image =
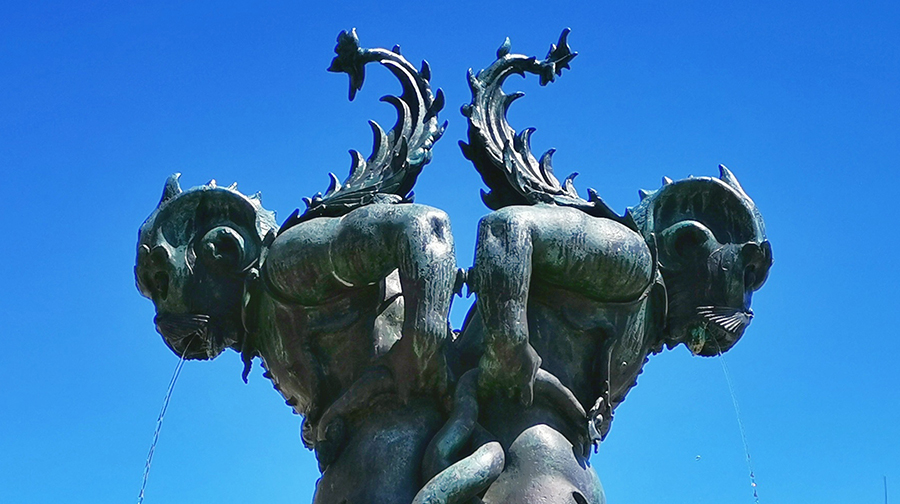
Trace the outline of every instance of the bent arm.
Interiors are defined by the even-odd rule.
[[[449,219],[443,211],[422,205],[402,204],[397,205],[377,204],[361,208],[345,216],[338,227],[336,235],[331,245],[331,257],[336,277],[350,285],[377,283],[394,269],[398,270],[405,309],[401,340],[392,351],[392,363],[403,394],[403,383],[426,371],[429,376],[419,376],[423,384],[436,379],[442,382],[446,377],[432,373],[443,367],[443,361],[437,355],[449,333],[448,314],[456,277],[456,259]]]
[[[529,344],[527,314],[528,294],[532,281],[540,281],[561,287],[594,300],[611,302],[628,301],[637,298],[648,286],[653,273],[652,256],[642,236],[611,220],[593,217],[574,209],[545,205],[506,207],[485,217],[480,222],[472,280],[478,296],[477,305],[485,327],[485,353],[480,364],[483,374],[482,385],[493,385],[498,389],[516,388],[527,405],[531,400],[531,389],[540,359]]]
[[[409,381],[418,377],[424,381],[446,378],[432,372],[426,377],[419,376],[426,367],[435,371],[444,365],[430,366],[437,360],[435,356],[449,333],[448,312],[456,277],[456,263],[453,239],[448,218],[444,212],[427,206],[410,204],[371,204],[336,218],[323,217],[306,221],[287,230],[272,246],[265,265],[267,281],[281,296],[301,304],[314,305],[326,302],[356,288],[380,282],[394,270],[398,271],[404,303],[403,337],[389,353],[398,387],[410,389]]]

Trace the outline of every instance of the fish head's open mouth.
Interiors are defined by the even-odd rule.
[[[202,314],[183,314],[161,313],[156,316],[154,321],[158,332],[162,335],[167,346],[178,356],[182,356],[186,359],[199,360],[211,359],[219,355],[224,349],[224,345],[217,345],[210,336],[210,316]]]
[[[689,332],[686,345],[694,355],[709,356],[715,356],[727,351],[736,344],[743,334],[753,317],[753,310],[738,308],[714,306],[702,306],[697,308],[696,324]]]

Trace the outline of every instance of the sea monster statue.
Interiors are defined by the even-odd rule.
[[[363,49],[354,31],[340,33],[331,70],[350,74],[350,100],[363,84],[365,63],[380,62],[402,82],[402,96],[382,98],[396,107],[399,119],[390,133],[371,123],[376,142],[367,160],[354,151],[350,176],[341,184],[334,175],[329,190],[308,200],[305,212],[296,211],[279,227],[259,199],[213,183],[183,191],[175,174],[167,180],[161,202],[140,229],[135,273],[139,290],[155,302],[157,328],[172,351],[186,359],[212,359],[228,347],[242,353],[245,380],[253,359],[261,356],[268,377],[295,412],[304,416],[303,441],[316,452],[322,472],[313,501],[318,504],[393,503],[436,504],[605,503],[602,487],[588,456],[609,431],[614,410],[624,399],[650,355],[683,343],[697,355],[716,355],[733,347],[751,320],[750,297],[765,281],[773,259],[761,216],[732,173],[720,166],[720,177],[668,180],[620,217],[590,189],[586,201],[573,188],[573,174],[560,184],[552,172],[550,151],[537,161],[528,147],[532,128],[516,134],[506,121],[506,110],[521,94],[506,95],[500,87],[510,74],[538,73],[542,85],[553,81],[575,56],[567,44],[567,29],[543,60],[511,53],[508,39],[492,65],[468,78],[474,100],[462,110],[469,120],[468,142],[461,145],[491,191],[481,196],[493,213],[480,220],[475,265],[465,273],[457,270],[449,221],[442,211],[412,203],[411,189],[444,130],[435,117],[444,104],[440,90],[432,97],[427,63],[417,70],[394,49]],[[465,281],[478,297],[458,337],[453,338],[446,318],[452,296]]]
[[[411,502],[421,486],[420,465],[427,444],[444,420],[441,412],[448,385],[448,370],[443,350],[450,334],[447,311],[459,279],[448,215],[437,209],[412,203],[412,187],[445,128],[436,117],[443,105],[443,93],[431,94],[428,63],[417,70],[400,53],[399,46],[391,50],[361,48],[355,31],[340,33],[330,71],[350,74],[350,100],[363,85],[365,64],[376,61],[392,72],[402,84],[402,95],[384,97],[398,112],[397,124],[387,134],[373,121],[374,151],[366,160],[355,151],[349,177],[342,183],[332,174],[329,190],[306,200],[306,212],[295,211],[279,228],[272,213],[263,209],[260,199],[214,183],[182,191],[176,174],[168,179],[160,203],[140,229],[135,274],[139,291],[155,303],[155,325],[172,352],[187,359],[213,359],[227,347],[242,353],[245,380],[254,357],[261,356],[268,377],[297,414],[304,416],[303,442],[316,452],[322,473],[313,502],[318,504]]]
[[[511,74],[538,74],[542,85],[553,81],[576,55],[568,49],[566,29],[544,60],[510,53],[509,39],[500,47],[495,63],[468,78],[473,98],[462,110],[469,120],[468,143],[460,142],[464,155],[471,160],[491,192],[481,194],[486,205],[494,211],[479,222],[475,264],[468,272],[468,284],[478,298],[454,347],[460,354],[455,406],[446,425],[431,442],[423,466],[426,476],[448,484],[481,466],[503,465],[502,474],[474,501],[493,504],[547,503],[560,504],[606,503],[602,487],[588,456],[609,431],[614,411],[634,385],[649,355],[683,343],[696,355],[713,356],[730,349],[743,334],[753,315],[750,306],[752,294],[765,282],[773,258],[761,215],[731,172],[721,165],[719,178],[700,177],[674,182],[666,178],[660,190],[641,193],[642,201],[619,217],[590,189],[587,201],[579,197],[573,185],[574,173],[561,184],[553,174],[550,150],[538,162],[529,149],[530,128],[516,134],[505,119],[508,106],[523,94],[506,95],[500,86]],[[420,502],[450,502],[437,492],[419,498]],[[500,453],[486,450],[489,442],[503,446]]]

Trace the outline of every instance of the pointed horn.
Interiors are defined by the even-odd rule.
[[[643,189],[639,189],[638,192],[638,194],[641,200],[645,199],[650,193],[647,191]]]
[[[720,164],[719,166],[720,174],[720,180],[743,193],[743,190],[740,184],[734,174],[725,166]]]
[[[160,206],[171,199],[183,192],[180,186],[179,179],[182,173],[175,173],[170,176],[167,179],[164,186],[164,191],[158,206]]]
[[[236,191],[238,186],[237,182],[235,182],[228,186],[228,189]]]
[[[208,186],[212,188],[216,188],[217,186],[217,182],[215,179],[211,179],[207,184]]]
[[[666,176],[665,175],[662,179],[662,183],[664,186],[667,185],[671,184],[673,181],[672,179]]]

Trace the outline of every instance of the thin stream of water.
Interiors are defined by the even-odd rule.
[[[174,386],[179,376],[185,361],[184,356],[189,345],[185,345],[185,350],[176,366],[167,389],[163,404],[158,417],[155,430],[150,448],[147,457],[143,474],[142,482],[138,498],[137,504],[142,504],[149,475],[152,460],[158,441],[164,417],[174,389]]]
[[[747,437],[734,387],[723,352],[719,350],[718,355],[728,386],[735,412],[746,457],[752,491],[755,503],[759,504],[759,500],[756,481]]]

